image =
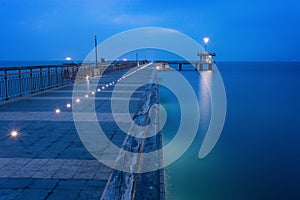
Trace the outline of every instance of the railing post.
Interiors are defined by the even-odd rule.
[[[48,67],[48,88],[52,87],[51,86],[51,82],[50,84],[51,80],[50,78],[52,77],[50,77],[51,73],[50,72],[50,67]]]
[[[64,85],[64,79],[63,81],[64,77],[64,70],[62,65],[61,68],[61,74],[60,72],[61,76],[61,85]]]
[[[75,82],[76,76],[79,69],[79,65],[76,65],[75,69],[74,67],[70,68],[72,69],[72,71],[71,74],[72,72],[71,78],[72,76],[71,83]]]
[[[40,91],[44,90],[43,89],[42,87],[43,83],[41,82],[43,82],[42,77],[42,68],[40,66]]]
[[[182,71],[182,64],[180,62],[179,67],[179,71]]]
[[[7,101],[9,99],[8,88],[8,83],[7,70],[4,70],[4,74],[5,84],[6,98]]]
[[[202,71],[203,71],[203,66],[202,55],[200,55],[200,65],[199,70]]]
[[[22,89],[23,91],[22,86],[22,80],[21,69],[17,70],[19,71],[19,81],[20,95],[18,96],[22,96]]]
[[[33,93],[33,77],[32,68],[30,68],[30,91],[31,89],[30,93]]]
[[[58,67],[56,65],[56,87],[58,87]]]
[[[65,77],[68,83],[70,82],[70,77],[71,77],[70,73],[69,66],[67,66],[66,75],[66,77]]]

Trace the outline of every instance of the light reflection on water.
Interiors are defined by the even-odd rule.
[[[300,95],[299,91],[300,85],[300,63],[223,63],[218,65],[226,88],[227,102],[227,114],[224,129],[218,142],[211,153],[203,159],[198,159],[198,152],[209,123],[210,115],[210,98],[205,84],[194,71],[185,71],[181,72],[190,82],[199,98],[201,116],[200,127],[193,143],[183,156],[165,169],[166,196],[168,200],[196,200],[200,199],[217,200],[279,199],[300,199],[299,189],[300,185],[300,152],[299,148],[300,140],[299,128],[300,110]],[[176,116],[176,105],[170,95],[160,90],[160,101],[166,109],[168,113]],[[172,117],[163,130],[163,138],[164,142],[172,140],[172,133],[176,132],[176,118]],[[163,78],[165,72],[159,72],[159,76]]]
[[[184,184],[189,179],[189,185],[197,185],[197,179],[193,180],[193,176],[189,177],[190,173],[181,173],[186,170],[186,166],[194,165],[199,161],[198,153],[209,124],[210,118],[210,105],[211,105],[209,92],[205,83],[199,76],[199,74],[193,70],[190,71],[183,71],[182,73],[187,79],[190,83],[194,90],[199,102],[200,112],[200,120],[198,132],[192,144],[182,157],[165,169],[165,173],[166,195],[167,199],[183,199],[180,197],[184,197],[191,199],[194,194],[192,193],[186,196],[184,187],[180,186],[179,182]],[[176,132],[178,128],[178,124],[180,121],[180,107],[175,95],[173,95],[171,91],[163,87],[160,87],[160,103],[166,110],[168,115],[167,121],[163,129],[163,144],[165,145],[173,139]],[[170,76],[174,73],[179,73],[175,71],[160,71],[159,74],[159,83],[163,83],[167,80],[166,76]],[[198,171],[196,164],[195,166],[194,170]],[[188,96],[187,101],[182,103],[188,104]],[[211,76],[208,73],[207,76]],[[209,85],[209,81],[207,84]]]

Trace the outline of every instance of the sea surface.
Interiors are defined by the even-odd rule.
[[[199,99],[201,118],[198,134],[190,147],[177,161],[165,168],[165,184],[167,200],[237,200],[300,199],[300,102],[300,63],[295,63],[225,62],[218,64],[225,86],[227,98],[227,113],[224,128],[220,138],[213,150],[203,159],[198,159],[198,153],[210,119],[210,103],[207,87],[199,75],[195,71],[187,69],[179,73],[185,76],[192,86]],[[166,88],[160,86],[160,103],[167,111],[168,117],[167,122],[163,130],[163,140],[165,144],[171,141],[178,128],[180,109],[174,95]],[[159,78],[161,84],[164,80],[168,73],[176,73],[168,71],[159,71]]]

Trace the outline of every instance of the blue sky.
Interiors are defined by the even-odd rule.
[[[225,61],[300,61],[300,37],[300,2],[296,0],[279,0],[275,1],[267,0],[253,0],[248,2],[237,0],[192,1],[143,0],[25,0],[0,0],[0,21],[1,25],[0,38],[0,60],[63,60],[67,55],[76,60],[84,59],[87,54],[93,49],[93,36],[97,35],[98,43],[114,34],[130,29],[148,26],[169,28],[177,30],[200,42],[204,36],[209,36],[211,40],[208,46],[209,50],[217,52],[216,60]]]

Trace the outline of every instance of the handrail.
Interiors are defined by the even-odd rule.
[[[5,69],[10,70],[26,69],[30,69],[30,68],[34,69],[39,68],[57,67],[66,66],[80,66],[83,64],[81,63],[64,63],[62,64],[51,64],[45,65],[47,64],[43,65],[35,65],[27,66],[29,65],[19,66],[12,66],[0,67],[0,71],[4,71]]]
[[[0,68],[0,100],[7,100],[15,97],[37,92],[56,87],[66,84],[70,84],[74,79],[79,69],[80,64],[64,64],[62,65],[54,65],[32,66],[8,67]]]
[[[72,84],[75,78],[78,74],[78,78],[83,78],[87,75],[91,77],[118,70],[135,66],[137,62],[127,61],[128,62],[123,62],[101,63],[104,65],[97,68],[95,68],[95,63],[67,63],[60,65],[50,65],[30,66],[10,67],[6,67],[0,68],[0,100],[8,100],[15,97],[22,96],[28,94],[37,92],[56,87],[67,84]],[[105,65],[109,65],[106,69]],[[82,73],[79,73],[79,68]]]

